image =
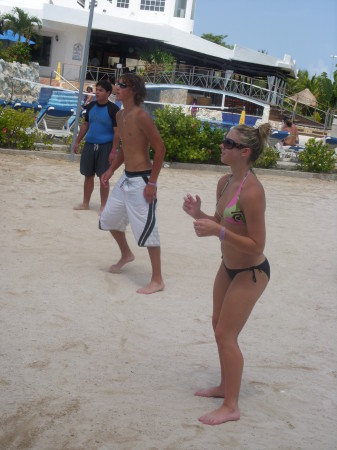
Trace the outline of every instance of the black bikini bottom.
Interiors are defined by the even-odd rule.
[[[224,264],[224,266],[230,278],[233,279],[238,273],[246,271],[250,271],[252,272],[253,280],[256,284],[256,281],[255,270],[259,270],[260,272],[264,272],[267,276],[269,281],[270,277],[270,267],[269,263],[267,259],[265,259],[260,265],[256,266],[252,266],[247,268],[239,269],[231,269],[227,268]]]

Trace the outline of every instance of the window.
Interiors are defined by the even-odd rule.
[[[165,0],[141,0],[140,10],[155,11],[164,12],[165,6]]]
[[[122,8],[129,8],[129,0],[117,0],[117,7]]]
[[[195,12],[195,8],[196,0],[193,0],[191,12],[191,20],[194,20]]]
[[[185,18],[187,0],[176,0],[174,17]]]
[[[51,41],[51,37],[42,36],[40,45],[36,48],[35,47],[37,46],[33,46],[31,53],[32,57],[32,61],[37,62],[42,66],[50,66]]]

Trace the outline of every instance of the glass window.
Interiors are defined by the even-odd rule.
[[[186,18],[185,17],[186,11],[186,6],[187,0],[176,0],[174,17]]]
[[[154,11],[164,12],[165,6],[165,0],[141,0],[140,8],[141,10]]]
[[[42,66],[50,66],[51,41],[51,37],[42,36],[41,38],[41,42],[37,47],[36,45],[32,47],[31,56],[32,54],[32,60],[33,62],[37,62]]]
[[[129,0],[117,0],[117,7],[122,8],[129,8]]]
[[[195,12],[195,8],[196,0],[193,0],[191,12],[191,20],[194,20]]]

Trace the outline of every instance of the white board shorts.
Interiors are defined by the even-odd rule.
[[[139,172],[127,172],[126,170],[115,185],[109,196],[105,207],[100,217],[99,228],[103,230],[116,231],[125,232],[127,225],[130,224],[133,234],[139,246],[146,247],[160,247],[160,241],[156,214],[157,198],[151,203],[146,202],[144,195],[144,189],[150,176],[151,170]]]

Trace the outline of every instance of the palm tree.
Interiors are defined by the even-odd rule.
[[[27,43],[31,39],[36,32],[35,31],[36,28],[41,29],[42,27],[42,22],[38,17],[34,16],[30,16],[26,13],[19,7],[14,7],[11,13],[3,14],[2,19],[4,22],[3,28],[5,31],[12,30],[14,34],[18,33],[18,41],[20,42],[20,37],[25,37]]]

